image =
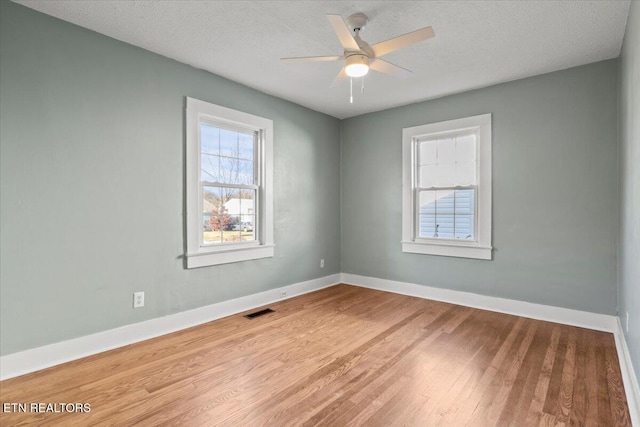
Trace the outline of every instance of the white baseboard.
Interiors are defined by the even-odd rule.
[[[465,292],[370,277],[350,274],[342,273],[342,283],[373,289],[385,291],[439,301],[519,316],[614,333],[616,329],[616,316],[588,312],[558,307],[482,295]]]
[[[0,380],[11,378],[116,348],[170,333],[275,302],[335,285],[340,283],[340,273],[294,284],[178,313],[133,324],[73,339],[15,353],[0,357]],[[287,298],[281,298],[281,292],[286,292]]]
[[[616,345],[624,387],[629,409],[632,425],[636,426],[640,426],[640,389],[636,375],[632,364],[630,355],[619,316],[616,319],[616,330],[614,334]]]

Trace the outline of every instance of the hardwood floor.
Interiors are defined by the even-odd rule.
[[[89,413],[0,413],[1,426],[30,424],[53,426],[86,425],[285,426],[292,425],[375,426],[414,425],[418,426],[569,425],[631,426],[614,341],[611,334],[344,285],[340,285],[268,306],[276,312],[250,320],[237,315],[0,383],[1,403],[90,403]]]

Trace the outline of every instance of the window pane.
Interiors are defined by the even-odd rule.
[[[225,206],[225,202],[228,195],[229,189],[213,186],[203,186],[203,244],[211,244],[220,243],[225,230],[228,229],[232,221],[232,217],[229,215]]]
[[[455,158],[456,162],[475,162],[475,134],[472,134],[456,138],[455,151]]]
[[[439,238],[448,239],[454,239],[454,218],[453,214],[445,214],[443,215],[436,215],[436,225],[435,236]]]
[[[424,188],[435,187],[437,184],[437,165],[432,165],[428,166],[420,166],[419,171],[419,186]]]
[[[240,213],[243,215],[255,215],[255,190],[243,190],[240,194]]]
[[[230,219],[228,215],[212,215],[207,217],[209,222],[208,227],[212,232],[212,241],[220,241],[220,235],[227,229],[230,222]],[[207,233],[205,233],[205,238],[207,237]]]
[[[474,219],[473,215],[455,215],[455,238],[458,239],[470,240],[474,240]]]
[[[201,153],[219,154],[219,129],[215,127],[205,124],[200,124],[200,135]]]
[[[454,214],[454,190],[435,190],[436,204],[436,215],[449,214]]]
[[[437,141],[428,141],[426,142],[421,142],[419,145],[419,165],[435,165],[437,162]]]
[[[234,215],[230,214],[225,210],[223,214],[217,215],[207,214],[203,215],[203,227],[204,231],[203,240],[204,244],[225,243],[230,243],[244,241],[251,241],[255,240],[254,224],[255,220],[255,215],[246,215],[240,214]],[[233,198],[224,203],[231,211],[240,210],[241,201],[245,202],[252,199],[245,199]],[[246,211],[254,210],[246,207]]]
[[[436,190],[436,226],[434,235],[439,238],[454,238],[454,200],[455,192],[452,190]]]
[[[473,215],[475,208],[475,189],[466,189],[464,190],[455,190],[455,211],[456,215]]]
[[[253,185],[255,181],[254,161],[255,157],[255,132],[243,132],[221,128],[206,124],[200,124],[201,163],[201,181],[216,182],[227,184]]]
[[[422,238],[432,238],[436,237],[435,235],[436,223],[436,219],[435,214],[428,214],[426,215],[419,215],[419,230],[418,235]]]
[[[205,153],[201,153],[201,181],[219,182],[220,158],[219,156]]]
[[[207,233],[208,231],[212,231],[211,226],[211,213],[206,211],[202,217],[202,227],[204,231],[204,237],[205,243],[208,238],[210,238],[211,233]]]
[[[203,186],[203,244],[214,244],[256,240],[255,233],[256,203],[256,189],[241,189],[218,186]]]
[[[240,230],[241,232],[241,240],[248,241],[255,240],[255,227],[254,229],[255,215],[242,215],[241,226]]]
[[[254,159],[254,148],[255,134],[239,134],[238,149],[238,157],[243,160],[247,160],[253,163]]]
[[[228,184],[238,184],[238,159],[235,157],[220,157],[220,170],[219,179],[217,182]]]
[[[437,141],[437,162],[439,165],[442,164],[455,163],[455,146],[454,139],[450,138],[451,139],[446,139]]]
[[[426,191],[421,191],[419,194],[419,214],[425,214],[429,213],[431,214],[435,214],[435,209],[436,191],[432,190],[428,190]]]
[[[223,194],[223,198],[224,212],[229,215],[234,219],[238,219],[241,213],[240,198],[240,189],[222,188]]]
[[[250,185],[254,184],[254,165],[253,161],[239,160],[238,163],[238,172],[237,183],[239,184]]]
[[[437,169],[437,185],[443,187],[449,187],[455,185],[455,166],[454,162],[449,164],[438,164]]]
[[[208,217],[204,220],[203,233],[203,244],[212,244],[220,241],[221,237],[221,231],[213,229],[211,223],[213,217]]]
[[[476,184],[476,166],[475,162],[462,162],[460,163],[456,163],[455,168],[455,184],[461,186],[467,186]]]
[[[256,191],[250,191],[244,190],[241,195],[241,240],[246,241],[250,241],[255,240],[255,223],[256,205],[255,207],[256,199]]]
[[[422,191],[419,194],[419,203],[418,228],[418,236],[422,238],[433,238],[435,233],[435,214],[436,208],[435,204],[436,196],[436,192],[432,190]]]
[[[475,189],[466,189],[462,190],[426,190],[420,191],[418,196],[417,237],[422,238],[458,239],[475,240]]]
[[[239,133],[236,131],[220,128],[220,155],[232,157],[238,157],[238,143]]]
[[[250,241],[256,240],[254,227],[255,215],[240,215],[226,226],[224,231],[222,234],[222,242],[227,243],[231,242]]]
[[[205,186],[203,189],[203,210],[205,214],[218,214],[221,207],[221,189],[218,187],[209,186]]]
[[[467,189],[465,190],[456,190],[455,195],[455,238],[457,239],[474,240],[474,229],[475,225],[474,221],[475,207],[475,189]]]

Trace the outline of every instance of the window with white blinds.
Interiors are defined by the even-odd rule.
[[[486,259],[491,259],[491,114],[403,129],[403,251],[407,252]]]

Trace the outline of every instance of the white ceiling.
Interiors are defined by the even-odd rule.
[[[214,73],[248,86],[339,118],[344,118],[588,63],[617,57],[620,52],[630,1],[515,1],[203,1],[169,0],[162,1],[102,0],[93,1],[63,0],[50,1],[16,0],[20,4],[179,61]],[[365,95],[355,92],[354,104],[350,104],[348,83],[332,88],[328,87],[342,65],[338,62],[312,63],[288,63],[280,61],[281,57],[342,54],[342,49],[325,16],[328,12],[345,16],[361,11],[370,17],[370,22],[360,35],[371,44],[427,26],[434,27],[436,37],[385,56],[386,60],[414,71],[409,78],[403,79],[371,72],[366,78]]]

